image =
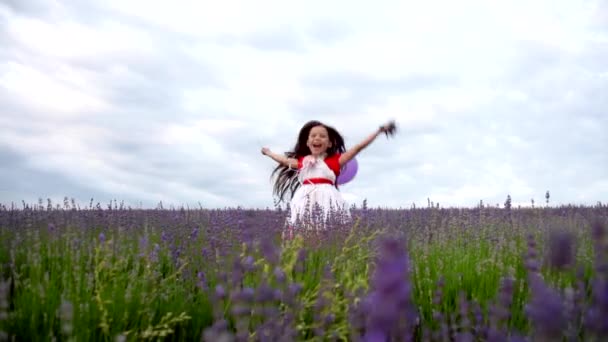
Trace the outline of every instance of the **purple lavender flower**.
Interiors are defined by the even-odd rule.
[[[412,340],[417,313],[411,298],[411,286],[408,273],[409,260],[402,240],[385,238],[381,242],[380,254],[372,280],[372,290],[367,299],[370,304],[370,310],[366,326],[365,341],[370,341],[385,337],[396,338],[400,340]],[[400,325],[401,321],[405,321],[405,326]]]
[[[528,252],[526,260],[526,268],[527,268],[529,272],[538,272],[540,269],[539,264],[537,260],[537,255],[536,246],[537,248],[536,242],[533,235],[532,234],[528,234]]]
[[[263,239],[261,242],[261,251],[264,257],[271,265],[275,265],[278,264],[280,258],[280,254],[278,250],[275,245],[274,245],[270,239]]]
[[[159,261],[159,256],[160,248],[159,244],[155,244],[154,247],[153,251],[150,253],[150,257],[149,258],[152,263],[155,263]]]
[[[289,295],[293,297],[297,296],[301,291],[303,287],[300,283],[293,283],[289,285]]]
[[[148,237],[145,235],[139,239],[139,257],[145,257],[148,244]]]
[[[244,271],[247,272],[253,272],[255,269],[255,262],[254,258],[250,255],[247,255],[242,262],[242,266]]]
[[[494,316],[493,314],[491,318],[492,324],[494,329],[498,329],[503,328],[508,321],[511,315],[510,314],[511,306],[514,292],[514,288],[515,280],[511,277],[506,277],[502,279],[501,284],[499,291],[498,298],[498,303],[494,306],[493,310]]]
[[[198,227],[195,227],[190,234],[190,238],[191,240],[195,240],[198,237],[199,229]]]
[[[608,317],[608,245],[606,240],[606,225],[604,221],[597,216],[592,223],[592,232],[595,243],[595,265],[596,273],[595,278],[592,283],[592,302],[585,315],[585,327],[589,330],[589,334],[598,337],[603,337],[608,336],[608,320],[605,318]]]
[[[460,315],[460,324],[459,328],[455,335],[455,342],[473,342],[474,338],[471,332],[471,323],[469,317],[469,304],[467,300],[465,292],[461,292],[459,297]]]
[[[215,297],[220,300],[224,300],[226,297],[226,291],[222,285],[221,284],[217,284],[215,290]]]
[[[286,279],[286,275],[284,271],[280,267],[276,266],[274,272],[274,276],[276,280],[279,284],[281,284],[285,283]]]
[[[274,289],[265,282],[264,282],[257,288],[255,296],[256,301],[262,304],[264,303],[271,302],[275,299],[275,293]]]
[[[228,325],[227,321],[222,319],[222,320],[215,321],[213,325],[205,329],[204,328],[202,339],[205,342],[234,342],[235,338],[234,334],[228,331]]]
[[[537,273],[532,273],[529,275],[531,292],[531,300],[526,307],[526,311],[534,327],[536,337],[541,339],[558,340],[563,336],[563,332],[567,325],[564,305],[561,297],[555,290],[546,285]]]
[[[565,231],[561,232],[553,232],[549,235],[548,256],[549,265],[554,268],[559,270],[563,270],[572,265],[575,257],[575,238],[573,234]]]
[[[593,335],[600,336],[608,336],[608,320],[606,319],[608,316],[608,280],[602,280],[596,279],[593,288],[593,303],[586,313],[586,326]]]
[[[201,291],[206,291],[207,289],[207,283],[205,275],[205,273],[201,271],[200,270],[197,274],[197,276],[198,280],[197,285]]]

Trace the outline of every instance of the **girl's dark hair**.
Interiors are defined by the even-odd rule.
[[[313,120],[306,123],[300,130],[297,141],[292,151],[284,152],[288,158],[295,158],[304,157],[312,153],[307,145],[308,136],[312,128],[318,126],[323,126],[328,132],[329,139],[332,146],[327,151],[328,157],[338,153],[345,153],[344,139],[336,129],[332,127],[315,120]],[[279,202],[284,200],[284,197],[287,191],[291,191],[290,198],[293,198],[294,193],[299,188],[300,184],[297,178],[297,170],[292,169],[287,166],[279,164],[272,173],[272,176],[279,173],[275,182],[273,194],[278,196]],[[338,187],[336,183],[336,188]]]

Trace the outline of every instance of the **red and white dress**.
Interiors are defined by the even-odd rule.
[[[316,157],[311,155],[298,158],[298,177],[301,185],[295,192],[290,204],[290,213],[289,222],[292,227],[296,226],[298,219],[305,222],[314,216],[315,204],[318,204],[322,212],[321,217],[324,223],[331,211],[337,213],[347,220],[351,218],[346,203],[338,190],[334,185],[340,172],[340,167],[339,163],[340,153],[331,156],[323,155]]]

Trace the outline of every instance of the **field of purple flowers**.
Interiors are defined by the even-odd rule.
[[[279,208],[265,210],[162,208],[141,211],[114,204],[80,207],[66,200],[61,206],[41,203],[14,208],[0,207],[0,340],[31,341],[129,341],[134,340],[215,341],[599,341],[608,337],[608,214],[607,205],[519,208],[509,206],[444,209],[429,203],[427,208],[391,209],[351,208],[355,222],[347,225],[333,222],[327,231],[281,240],[281,232],[287,211]]]

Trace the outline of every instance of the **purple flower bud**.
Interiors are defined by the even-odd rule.
[[[226,321],[224,319],[214,322],[213,326],[206,328],[203,333],[203,342],[220,341],[224,342],[227,341],[234,341],[234,335],[227,330],[228,325]]]
[[[240,316],[247,315],[251,313],[251,308],[246,305],[239,303],[235,303],[231,310],[234,315],[236,316]]]
[[[297,262],[301,263],[305,262],[307,255],[307,250],[303,249],[301,249],[298,251],[297,258]]]
[[[289,291],[290,295],[294,296],[298,294],[302,289],[302,285],[298,283],[294,283],[289,285]]]
[[[198,286],[201,290],[205,290],[207,286],[206,278],[204,272],[200,271],[199,271],[197,275],[198,281]]]
[[[600,278],[593,281],[592,305],[587,310],[585,317],[585,325],[588,330],[597,336],[608,336],[608,320],[605,318],[608,317],[608,280],[597,277]]]
[[[575,248],[574,246],[575,238],[572,233],[566,232],[559,232],[557,233],[552,233],[549,237],[548,255],[549,265],[554,268],[562,270],[573,264],[575,256]]]
[[[254,298],[255,292],[253,288],[249,287],[245,287],[240,293],[238,297],[240,300],[248,302],[252,302]]]
[[[254,270],[255,268],[255,264],[254,266],[255,261],[253,257],[251,256],[247,256],[243,261],[242,265],[245,270],[250,272]]]
[[[271,265],[276,265],[279,261],[279,253],[275,245],[273,245],[270,239],[263,239],[261,245],[261,251],[264,257]]]
[[[221,300],[225,299],[226,295],[226,292],[222,285],[218,284],[217,286],[216,284],[215,294],[217,298]]]
[[[325,324],[327,325],[331,325],[335,320],[335,315],[333,313],[329,313],[331,314],[326,315],[324,321]]]
[[[380,255],[377,264],[377,268],[374,273],[371,284],[373,289],[366,299],[370,303],[366,328],[367,332],[364,340],[379,338],[381,336],[398,338],[391,333],[397,331],[401,334],[411,336],[417,316],[415,307],[412,302],[411,295],[411,287],[408,274],[409,260],[404,247],[404,242],[397,239],[383,239],[381,243]],[[400,323],[403,319],[408,327],[402,327]]]
[[[556,291],[548,287],[542,280],[538,274],[532,273],[530,276],[530,284],[532,295],[531,300],[526,307],[526,311],[532,323],[538,337],[553,339],[559,339],[562,335],[562,331],[567,325],[565,313],[565,308],[561,299]]]
[[[215,321],[214,326],[216,328],[219,330],[224,330],[228,329],[228,322],[224,319],[220,319],[222,320]]]
[[[539,264],[537,260],[536,259],[537,255],[536,250],[536,243],[533,235],[529,234],[528,237],[528,254],[526,259],[525,264],[529,272],[538,272],[540,268],[539,269]]]
[[[191,233],[189,238],[193,240],[197,238],[199,230],[198,228],[194,228]]]
[[[257,289],[257,301],[262,302],[268,302],[273,301],[275,293],[273,288],[268,285],[269,284],[263,283]]]
[[[284,271],[279,267],[275,267],[274,274],[276,280],[280,283],[284,283],[286,279],[286,276]]]

